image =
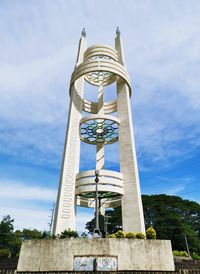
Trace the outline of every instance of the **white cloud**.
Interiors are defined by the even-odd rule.
[[[7,206],[9,207],[1,207],[1,217],[8,215],[10,215],[14,220],[14,228],[22,230],[23,228],[36,229],[43,231],[44,230],[49,230],[49,226],[48,223],[50,222],[49,213],[50,215],[48,208],[46,211],[42,208],[26,208],[22,206],[14,207],[15,206],[11,207]]]
[[[164,166],[171,165],[176,161],[182,161],[199,149],[200,98],[199,85],[200,39],[199,35],[200,27],[200,1],[168,1],[164,5],[162,1],[123,1],[101,1],[42,1],[33,2],[24,1],[0,3],[0,95],[0,154],[48,166],[60,167],[66,126],[69,97],[68,91],[70,76],[75,62],[80,32],[82,28],[86,26],[88,44],[99,43],[114,45],[115,28],[119,25],[123,37],[127,68],[130,73],[133,84],[133,93],[132,97],[137,150],[143,170],[149,170],[149,163]],[[56,191],[41,187],[30,185],[16,181],[0,182],[1,191],[0,197],[6,197],[10,200],[21,199],[53,201]],[[8,207],[15,215],[20,210],[22,215],[16,215],[19,221],[23,223],[28,212],[23,206],[18,208]],[[112,146],[105,157],[111,162],[115,162],[119,159],[114,153],[116,147]],[[42,208],[29,211],[35,217]],[[33,225],[40,222],[36,216],[32,221],[27,218]],[[181,186],[175,189],[171,189],[171,193],[179,193]],[[45,222],[46,211],[42,212],[41,219]],[[89,216],[79,215],[85,221]],[[87,161],[91,155],[87,153]],[[82,148],[86,155],[87,150]]]
[[[39,207],[35,206],[31,207],[30,206],[26,207],[22,204],[17,204],[13,203],[13,206],[2,206],[1,209],[1,213],[0,218],[4,216],[9,215],[14,219],[14,225],[15,229],[20,229],[22,230],[23,228],[36,229],[43,231],[45,230],[49,230],[50,216],[51,215],[50,208],[45,209],[44,207]],[[94,217],[93,210],[86,210],[78,208],[77,213],[76,230],[80,233],[84,232],[86,223],[92,219]]]
[[[167,190],[161,193],[163,193],[169,195],[180,195],[178,194],[186,188],[182,185],[177,185],[179,186],[175,186],[170,189]]]
[[[26,228],[42,230],[49,230],[50,215],[51,215],[50,209],[55,201],[57,192],[57,190],[34,185],[30,186],[26,183],[21,183],[14,181],[0,180],[0,199],[1,217],[5,216],[9,214],[14,220],[15,229],[21,229]],[[85,208],[77,207],[77,218],[76,227],[77,231],[82,232],[85,230],[85,224],[93,218],[94,214],[93,209],[89,210]],[[43,206],[46,201],[48,205]],[[43,205],[40,205],[41,202]]]
[[[7,149],[9,154],[15,153],[14,146],[19,146],[18,152],[30,145],[36,148],[40,156],[48,162],[52,157],[45,157],[50,150],[57,157],[58,146],[63,144],[64,133],[56,125],[61,128],[66,126],[68,102],[68,89],[70,76],[75,62],[78,38],[81,29],[84,25],[87,31],[88,41],[93,43],[102,42],[113,44],[114,33],[117,22],[121,29],[124,40],[128,69],[132,77],[134,90],[133,99],[135,110],[135,127],[137,131],[136,139],[139,155],[146,155],[156,161],[175,157],[179,154],[183,155],[189,153],[183,148],[171,149],[169,145],[181,141],[183,133],[190,126],[198,127],[200,114],[199,71],[198,61],[199,57],[199,14],[200,4],[194,0],[194,5],[176,2],[167,3],[164,7],[161,0],[153,4],[149,1],[143,2],[126,1],[125,5],[120,1],[116,1],[114,5],[104,1],[100,3],[72,2],[56,1],[56,3],[40,4],[16,4],[14,9],[10,4],[6,5],[2,15],[0,31],[3,42],[0,47],[2,54],[0,73],[1,101],[0,117],[11,127],[15,125],[14,129],[16,141],[15,143],[9,135],[3,134],[8,144],[2,152]],[[184,141],[192,143],[194,147],[199,146],[188,136]],[[28,152],[24,157],[35,157],[34,153]],[[98,20],[102,22],[99,26],[95,24]],[[122,7],[126,16],[121,15]],[[104,20],[101,19],[103,9],[104,15]],[[28,17],[24,17],[24,8]],[[198,132],[192,136],[194,140]],[[106,4],[106,10],[102,7]],[[9,22],[7,18],[12,18]],[[54,142],[55,138],[59,142]],[[112,8],[112,17],[110,12]]]
[[[185,176],[184,173],[181,177],[177,176],[172,177],[170,176],[156,176],[154,179],[154,183],[149,185],[144,186],[143,192],[146,194],[158,194],[177,195],[181,196],[182,195],[182,191],[186,190],[187,191],[189,185],[191,190],[191,185],[192,185],[196,182],[196,178],[193,176],[187,176],[187,172]]]
[[[39,186],[29,186],[27,183],[25,184],[20,183],[15,181],[11,181],[1,180],[0,183],[0,190],[1,188],[0,195],[0,199],[6,199],[25,200],[32,200],[51,201],[55,201],[57,191],[53,189],[46,188]]]

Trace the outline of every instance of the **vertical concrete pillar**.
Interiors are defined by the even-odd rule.
[[[105,163],[104,156],[104,144],[98,143],[96,146],[96,170],[104,169],[104,161]],[[98,115],[103,115],[104,113],[104,91],[103,84],[101,84],[98,89]]]
[[[105,159],[105,152],[104,143],[98,143],[96,146],[96,170],[99,170],[104,169]],[[104,88],[103,83],[100,83],[100,85],[98,89],[98,115],[103,115],[104,113]],[[100,211],[103,216],[105,213],[105,208],[103,204],[99,204],[98,206],[100,206]],[[103,130],[102,128],[101,130]]]
[[[124,231],[145,232],[144,219],[139,180],[137,162],[136,153],[133,130],[132,122],[131,107],[130,103],[129,90],[126,83],[122,78],[118,77],[117,80],[117,105],[118,113],[120,121],[119,134],[119,140],[120,162],[120,170],[123,174],[124,190],[124,194],[121,201],[122,207],[122,222]],[[115,40],[115,47],[118,53],[118,61],[124,66],[124,59],[122,43],[121,38],[119,33]]]
[[[53,233],[58,235],[66,229],[70,229],[75,230],[76,212],[75,189],[76,175],[79,171],[80,151],[79,123],[79,122],[82,117],[82,101],[84,86],[84,78],[82,77],[76,81],[71,89],[71,95],[69,111],[68,119],[68,123],[64,150],[60,180],[56,206]],[[86,39],[84,35],[80,38],[78,53],[76,66],[83,62],[84,52],[86,48]]]

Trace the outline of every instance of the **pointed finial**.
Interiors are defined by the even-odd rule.
[[[83,28],[81,34],[83,37],[86,37],[86,32],[85,28]]]
[[[120,36],[120,30],[118,26],[116,30],[116,35],[119,36]]]

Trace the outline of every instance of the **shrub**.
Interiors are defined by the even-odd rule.
[[[0,249],[0,259],[9,258],[11,257],[11,253],[10,253],[9,249],[3,248],[5,249]]]
[[[69,229],[68,230],[64,230],[59,236],[60,239],[69,238],[78,238],[79,236],[77,232],[78,231],[74,231]]]
[[[183,257],[188,257],[188,255],[186,251],[182,251],[174,250],[173,253],[174,256]]]
[[[146,238],[149,239],[156,239],[156,232],[153,227],[149,227],[146,231]]]
[[[109,234],[108,233],[107,238],[116,238],[116,235],[114,234]]]
[[[117,239],[118,238],[125,238],[126,234],[126,233],[120,230],[119,231],[115,233]]]
[[[51,239],[56,239],[57,238],[55,234],[52,234],[51,237]]]
[[[145,239],[145,234],[140,232],[138,233],[136,233],[136,238],[139,239]]]
[[[200,255],[196,254],[197,253],[192,253],[191,256],[193,260],[200,260]]]
[[[86,232],[82,232],[81,237],[84,238],[88,238],[88,234]]]
[[[136,234],[133,232],[127,232],[125,236],[127,238],[131,239],[135,239],[136,238]]]
[[[110,234],[106,237],[111,238],[121,238],[136,239],[134,238],[141,239],[145,239],[145,235],[146,234],[142,233],[126,232],[126,233],[121,230],[117,231],[117,232],[113,234]]]
[[[49,232],[45,231],[43,231],[41,237],[41,239],[50,239],[52,237]]]

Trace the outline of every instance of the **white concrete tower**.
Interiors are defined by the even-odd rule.
[[[70,94],[71,98],[70,102],[68,126],[67,130],[59,188],[55,213],[53,233],[58,234],[67,229],[75,229],[76,209],[76,205],[88,207],[94,207],[95,187],[95,170],[90,170],[79,172],[80,150],[80,140],[88,144],[96,146],[96,168],[99,172],[98,192],[101,202],[105,208],[110,208],[122,205],[122,223],[124,231],[145,232],[143,212],[134,139],[130,99],[131,93],[131,87],[129,77],[124,64],[124,60],[123,49],[119,29],[117,29],[115,41],[115,49],[104,45],[95,45],[86,49],[86,35],[85,30],[83,30],[79,45],[77,62],[71,78],[70,89]],[[115,142],[119,142],[120,160],[120,172],[104,169],[104,146]],[[84,82],[85,81],[94,86],[94,90],[98,95],[98,102],[91,102],[83,98]],[[104,102],[104,87],[116,82],[116,100],[109,102]],[[84,117],[84,112],[91,114]]]

